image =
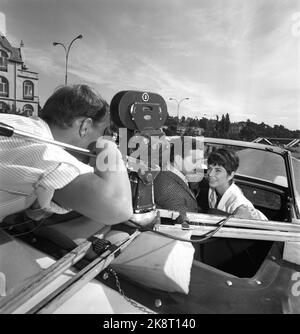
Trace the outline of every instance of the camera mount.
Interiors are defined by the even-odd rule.
[[[133,205],[134,213],[144,213],[153,211],[155,207],[154,201],[153,182],[160,170],[159,163],[160,152],[169,145],[168,141],[164,139],[165,134],[162,130],[162,127],[166,121],[168,116],[167,108],[165,100],[159,95],[154,93],[138,91],[121,91],[114,96],[110,105],[111,115],[111,119],[115,126],[119,128],[127,128],[127,133],[126,144],[127,150],[126,154],[130,157],[140,149],[142,151],[145,162],[140,154],[139,166],[144,166],[144,168],[135,169],[129,167],[129,177],[131,182],[133,199]],[[134,145],[127,145],[131,139],[132,143],[137,137],[138,148]]]

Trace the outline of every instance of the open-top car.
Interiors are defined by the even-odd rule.
[[[235,182],[255,207],[267,217],[267,221],[238,218],[230,215],[225,218],[217,212],[186,213],[190,221],[186,226],[177,222],[178,212],[158,209],[151,205],[145,210],[135,204],[135,212],[143,219],[153,220],[152,228],[137,231],[138,220],[133,221],[129,232],[119,227],[118,236],[123,233],[125,237],[108,243],[104,241],[109,229],[74,212],[66,215],[53,215],[44,221],[28,226],[23,214],[13,215],[5,220],[0,231],[1,270],[0,311],[4,313],[145,313],[300,313],[300,163],[286,150],[278,147],[246,142],[215,138],[202,138],[204,145],[204,161],[215,148],[225,147],[235,151],[241,161],[235,177]],[[161,273],[153,274],[156,270],[160,270],[159,261],[168,261],[165,249],[177,238],[167,239],[175,234],[184,238],[188,233],[192,241],[202,239],[200,243],[195,242],[193,249],[194,256],[190,269],[183,257],[173,258],[171,265],[174,272],[189,270],[181,273],[189,278],[188,287],[184,292],[166,288],[160,281],[154,282],[155,277],[161,277],[161,282],[165,279]],[[145,194],[152,194],[152,182],[157,173],[139,174],[143,188],[134,194],[142,199],[143,204],[149,200]],[[153,262],[142,261],[145,266],[136,265],[139,256],[142,248],[147,251]],[[157,233],[164,233],[164,245],[157,244],[150,238]],[[121,263],[117,261],[120,256],[131,252],[131,258]],[[157,135],[153,129],[144,128],[148,135]],[[148,114],[154,111],[148,107],[139,111]],[[135,277],[134,270],[143,272]],[[147,248],[144,241],[150,240]],[[172,246],[167,250],[172,252]]]
[[[236,151],[240,159],[240,166],[235,176],[235,183],[240,187],[247,198],[267,217],[269,221],[260,221],[232,218],[212,237],[200,244],[194,244],[195,254],[191,272],[191,279],[188,294],[165,292],[144,287],[127,279],[120,280],[124,293],[155,311],[165,313],[300,313],[300,304],[299,277],[300,263],[299,186],[299,161],[291,156],[290,152],[281,148],[246,142],[204,137],[205,159],[214,148],[229,148]],[[214,230],[223,217],[213,213],[189,213],[189,227],[194,239]],[[160,209],[162,223],[159,228],[160,231],[169,232],[182,229],[181,225],[175,223],[176,213]],[[177,264],[180,269],[181,264],[178,260]]]

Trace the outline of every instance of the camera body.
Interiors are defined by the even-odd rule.
[[[160,161],[161,153],[169,144],[165,137],[162,127],[166,121],[168,116],[166,101],[159,95],[155,93],[138,91],[121,91],[114,96],[110,105],[111,117],[114,127],[118,127],[119,133],[118,142],[121,152],[126,160],[131,184],[133,200],[133,208],[135,214],[151,212],[155,209],[153,183],[156,176],[160,171]]]
[[[114,96],[110,104],[112,121],[118,128],[124,127],[133,132],[137,131],[140,133],[144,133],[148,135],[162,133],[160,129],[164,124],[168,116],[167,107],[164,99],[159,95],[155,93],[136,91],[121,91]]]

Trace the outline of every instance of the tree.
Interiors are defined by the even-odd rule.
[[[177,126],[173,124],[172,123],[169,127],[168,125],[168,128],[164,130],[164,133],[168,136],[173,136],[177,135]]]
[[[225,132],[228,134],[230,127],[231,122],[230,124],[230,118],[228,113],[226,113],[225,120]]]
[[[253,123],[248,119],[245,125],[242,129],[240,133],[241,136],[243,140],[252,141],[258,137],[257,134],[254,124],[256,123],[251,124]]]
[[[223,113],[221,118],[220,125],[220,133],[221,137],[225,137],[225,117]]]
[[[192,118],[190,120],[189,118],[188,126],[191,127],[198,127],[198,123],[199,125],[198,121]]]
[[[199,120],[198,125],[199,127],[205,129],[203,130],[207,130],[208,126],[208,119],[203,117],[204,118],[202,118]]]
[[[166,126],[177,125],[178,121],[177,117],[173,118],[172,116],[168,115],[167,119],[165,123]]]
[[[180,126],[186,127],[188,132],[190,131],[188,127],[199,127],[204,129],[204,135],[208,137],[222,137],[240,140],[240,139],[245,140],[252,141],[258,137],[269,137],[300,138],[300,130],[290,131],[282,125],[275,125],[272,127],[262,122],[259,124],[252,122],[248,118],[246,122],[231,123],[230,119],[228,112],[227,114],[222,116],[220,121],[218,115],[216,119],[210,119],[203,117],[200,120],[189,117],[182,117],[183,122]],[[176,117],[168,116],[165,125],[168,127],[167,131],[169,135],[177,135],[178,118]],[[232,126],[234,126],[234,131],[232,131]]]
[[[216,116],[215,131],[215,136],[218,137],[219,137],[219,117],[217,114]]]

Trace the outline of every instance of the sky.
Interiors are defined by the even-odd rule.
[[[53,46],[53,42],[60,42],[67,46],[77,35],[82,34],[83,38],[75,41],[70,50],[68,64],[68,83],[86,83],[94,87],[109,102],[116,93],[122,90],[135,90],[159,93],[166,100],[170,116],[177,115],[177,102],[168,98],[180,99],[189,98],[180,103],[180,116],[199,118],[204,117],[213,118],[229,113],[232,122],[250,120],[257,123],[263,122],[272,126],[281,124],[291,130],[300,129],[300,0],[0,0],[0,11],[6,16],[6,36],[13,46],[19,47],[21,39],[24,43],[25,62],[29,69],[39,73],[39,93],[41,107],[56,87],[64,83],[65,67],[65,52],[61,46]]]

